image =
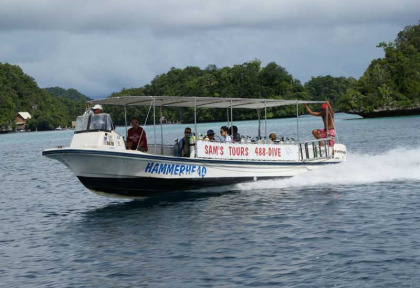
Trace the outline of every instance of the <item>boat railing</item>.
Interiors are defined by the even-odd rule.
[[[333,158],[333,148],[330,144],[333,138],[325,138],[306,141],[293,142],[285,143],[260,143],[254,142],[250,143],[246,143],[236,142],[230,144],[236,147],[236,145],[241,146],[242,145],[250,147],[259,145],[263,148],[267,144],[272,147],[273,145],[281,147],[288,147],[292,146],[297,147],[298,159],[302,161],[306,161]],[[179,151],[174,151],[174,145],[164,145],[156,144],[158,145],[151,144],[148,153],[153,154],[169,156],[178,156]],[[221,142],[207,142],[216,144]],[[194,158],[198,157],[196,153],[194,153]],[[196,150],[197,147],[197,143],[194,145]],[[210,158],[203,155],[205,159],[206,158]],[[268,159],[260,159],[263,160],[270,160]]]
[[[330,144],[333,139],[332,137],[327,138],[323,138],[314,140],[304,141],[298,142],[300,158],[302,161],[316,159],[327,159],[333,157],[333,148]]]

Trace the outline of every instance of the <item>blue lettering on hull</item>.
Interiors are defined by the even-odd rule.
[[[207,172],[207,168],[205,166],[195,165],[173,164],[149,162],[146,166],[145,173],[163,175],[169,175],[184,176],[182,175],[191,176],[196,176],[202,178],[204,178]]]

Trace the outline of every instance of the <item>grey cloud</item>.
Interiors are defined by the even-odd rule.
[[[104,0],[100,1],[90,0],[52,0],[36,1],[26,0],[14,1],[0,0],[0,30],[63,30],[81,33],[96,31],[133,30],[143,29],[170,30],[179,27],[186,29],[221,29],[227,27],[239,27],[284,26],[291,27],[313,25],[329,25],[384,21],[401,21],[403,14],[419,15],[420,9],[417,1],[409,0],[394,1],[386,0],[363,1],[359,0],[349,1],[320,0],[292,1],[280,1],[276,0],[255,2],[254,0],[220,0],[204,1],[200,0],[176,1],[169,0],[159,1],[138,1],[134,0],[118,1]]]
[[[301,0],[294,1],[216,0],[158,1],[64,0],[12,1],[0,0],[0,62],[7,62],[21,66],[25,72],[35,78],[41,87],[58,86],[65,88],[75,88],[91,97],[103,97],[123,88],[140,87],[150,82],[157,75],[166,72],[172,67],[198,66],[204,68],[210,63],[220,67],[239,64],[258,58],[264,65],[273,61],[284,67],[296,78],[304,82],[312,76],[327,75],[360,77],[372,59],[383,56],[382,50],[375,47],[380,41],[392,41],[404,26],[417,24],[420,7],[416,1],[404,0],[398,2],[386,0],[365,1]]]

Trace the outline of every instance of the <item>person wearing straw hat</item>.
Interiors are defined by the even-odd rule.
[[[146,133],[143,128],[139,126],[139,119],[134,117],[131,121],[132,128],[129,129],[127,133],[127,149],[130,150],[138,150],[143,152],[147,152],[148,150]]]
[[[329,102],[330,101],[327,101],[321,105],[321,111],[319,112],[313,112],[305,103],[304,106],[308,113],[314,116],[321,116],[323,120],[324,124],[324,129],[316,129],[312,130],[312,133],[316,139],[327,138],[331,137],[334,139],[329,140],[329,146],[333,146],[335,141],[336,133],[334,125],[334,112]]]

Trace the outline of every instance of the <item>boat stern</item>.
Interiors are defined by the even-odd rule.
[[[339,160],[345,161],[347,158],[347,150],[345,145],[343,144],[334,144],[333,151],[333,158]]]

